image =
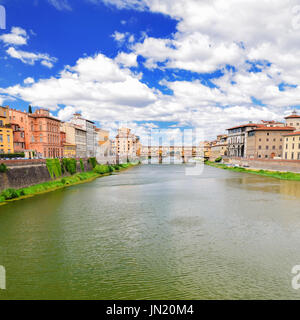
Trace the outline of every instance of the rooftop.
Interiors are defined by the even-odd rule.
[[[294,129],[296,128],[287,126],[283,127],[280,126],[276,127],[261,126],[256,128],[255,128],[249,131],[291,131],[296,130]]]
[[[294,110],[292,114],[286,117],[285,118],[285,119],[300,118],[300,115],[298,115],[296,110]]]
[[[284,134],[284,136],[295,136],[300,135],[300,131],[297,131],[295,132]]]

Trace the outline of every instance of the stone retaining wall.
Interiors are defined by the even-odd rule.
[[[5,161],[0,161],[0,163],[5,163],[9,169],[4,173],[0,173],[0,191],[3,191],[4,189],[11,188],[17,189],[31,186],[37,184],[50,181],[52,180],[47,168],[45,160],[9,160]],[[87,160],[83,160],[85,171],[89,171],[93,169]],[[77,163],[77,172],[81,172],[81,169],[79,161]],[[62,176],[67,176],[70,174],[66,173]]]
[[[267,160],[261,159],[249,159],[235,158],[231,158],[227,161],[230,163],[239,165],[244,167],[248,167],[257,169],[261,169],[279,171],[286,171],[300,173],[300,161],[294,160],[275,160],[265,159]]]

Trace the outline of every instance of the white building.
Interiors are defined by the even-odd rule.
[[[96,147],[95,149],[96,132],[94,126],[94,122],[91,121],[83,118],[80,113],[75,113],[73,117],[70,121],[72,123],[76,125],[81,127],[82,129],[86,131],[86,157],[96,157]]]

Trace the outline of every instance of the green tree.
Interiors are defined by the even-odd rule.
[[[28,113],[32,114],[33,113],[32,110],[32,106],[30,105],[29,104]]]

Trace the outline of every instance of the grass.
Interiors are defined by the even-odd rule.
[[[282,180],[299,181],[300,181],[300,173],[286,172],[276,171],[262,170],[248,169],[240,167],[230,167],[224,164],[214,163],[215,162],[206,161],[205,164],[210,166],[227,170],[237,172],[241,172],[259,175],[278,179]]]
[[[73,175],[58,179],[34,185],[29,187],[18,189],[18,190],[10,188],[3,191],[0,195],[0,205],[4,204],[8,201],[13,201],[22,199],[36,195],[60,189],[65,187],[82,183],[89,182],[99,177],[112,174],[112,172],[127,169],[137,164],[130,163],[125,165],[112,166],[106,165],[97,165],[92,171],[77,173]],[[114,168],[117,167],[117,169]]]

